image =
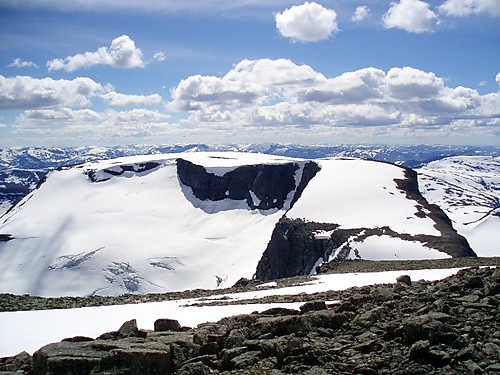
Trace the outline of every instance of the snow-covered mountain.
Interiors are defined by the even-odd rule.
[[[49,147],[39,147],[0,149],[0,214],[6,212],[10,207],[32,191],[48,172],[59,167],[87,162],[127,156],[142,155],[153,155],[167,153],[206,151],[236,151],[267,154],[291,157],[312,159],[333,156],[365,158],[389,162],[413,168],[423,165],[427,162],[455,155],[467,155],[500,156],[500,147],[444,146],[422,145],[338,145],[334,146],[279,144],[231,144],[223,145],[185,144],[183,145],[132,145],[108,147],[98,147],[94,146],[71,148]]]
[[[0,292],[25,293],[37,295],[114,295],[129,292],[157,292],[233,285],[240,277],[267,279],[313,272],[317,265],[334,258],[399,259],[434,258],[474,255],[466,240],[455,232],[443,212],[423,199],[418,190],[416,173],[409,169],[386,163],[348,158],[329,158],[310,160],[251,153],[220,152],[216,153],[197,152],[138,156],[87,163],[50,172],[43,183],[0,219]]]
[[[419,180],[422,193],[430,203],[438,204],[447,214],[453,222],[453,225],[458,232],[467,238],[471,246],[479,256],[498,256],[500,252],[498,241],[498,236],[500,232],[500,157],[462,156],[456,156],[432,162],[419,169]]]

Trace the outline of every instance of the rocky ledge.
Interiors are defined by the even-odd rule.
[[[140,330],[134,321],[125,322],[118,331],[106,333],[97,338],[75,337],[44,346],[31,356],[25,352],[13,357],[0,359],[0,371],[40,374],[280,374],[288,373],[325,374],[500,374],[500,321],[498,312],[500,299],[500,268],[469,268],[438,282],[412,282],[408,276],[402,275],[395,284],[349,289],[338,302],[330,303],[328,298],[305,302],[299,311],[277,308],[260,313],[230,317],[215,323],[205,323],[195,328],[181,327],[177,321],[159,317],[153,331]]]

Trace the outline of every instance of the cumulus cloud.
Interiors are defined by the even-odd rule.
[[[101,95],[101,98],[104,99],[107,104],[113,106],[118,106],[141,105],[156,105],[161,103],[162,97],[158,94],[147,95],[143,95],[123,94],[112,91]]]
[[[329,38],[334,32],[338,31],[336,19],[337,15],[334,10],[326,8],[321,5],[314,2],[305,2],[304,4],[290,7],[281,13],[275,14],[276,27],[282,35],[295,41],[308,42],[313,42],[323,40]]]
[[[448,15],[455,16],[468,16],[472,14],[484,13],[488,13],[493,16],[500,16],[500,2],[497,0],[447,0],[439,7],[439,11]]]
[[[383,18],[383,23],[386,28],[397,28],[402,29],[408,32],[420,33],[432,31],[434,23],[437,21],[437,16],[430,8],[428,3],[418,0],[401,0],[397,3],[392,3],[391,6]]]
[[[108,65],[121,68],[133,68],[142,67],[146,64],[142,61],[143,55],[142,51],[136,47],[135,42],[126,34],[114,39],[109,47],[100,47],[96,52],[87,52],[67,57],[63,59],[56,59],[48,61],[47,64],[49,71],[56,70],[63,70],[70,72],[83,68],[87,68],[97,65]]]
[[[25,68],[30,67],[34,68],[38,68],[38,66],[34,63],[30,61],[25,61],[19,58],[15,58],[12,63],[8,65],[8,67]]]
[[[496,76],[496,81],[500,86],[500,74],[499,72]]]
[[[72,80],[55,80],[51,78],[46,78],[38,79],[27,76],[5,77],[0,74],[0,109],[25,109],[46,108],[58,106],[85,106],[89,104],[91,98],[103,92],[105,89],[102,85],[89,78],[83,77],[76,78]]]
[[[370,9],[366,6],[358,6],[355,11],[353,16],[352,17],[352,21],[356,22],[360,22],[367,18],[370,14],[371,13]]]
[[[188,111],[189,117],[186,122],[221,127],[253,126],[257,128],[290,126],[294,128],[314,127],[387,126],[445,126],[462,121],[476,122],[485,125],[493,123],[492,119],[500,119],[500,92],[482,96],[474,89],[462,87],[447,87],[444,80],[433,73],[409,67],[395,67],[385,71],[372,67],[344,73],[334,77],[327,77],[305,65],[297,65],[288,60],[243,60],[222,77],[200,75],[189,77],[179,83],[172,91],[172,100],[167,107],[180,111]]]
[[[175,110],[183,110],[188,111],[201,109],[213,106],[222,107],[220,108],[239,106],[243,107],[257,105],[289,95],[294,95],[298,88],[314,84],[325,79],[323,75],[314,71],[311,67],[304,65],[297,65],[286,59],[271,60],[266,58],[259,60],[244,60],[239,63],[223,77],[195,75],[181,81],[171,92],[171,101],[168,106]]]

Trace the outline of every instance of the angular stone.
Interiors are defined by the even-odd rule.
[[[409,286],[411,286],[412,283],[411,278],[409,275],[402,275],[396,278],[397,283],[401,283],[405,284]]]
[[[258,362],[262,357],[261,352],[259,351],[247,351],[231,359],[231,367],[235,369],[244,369]]]
[[[139,330],[138,328],[136,318],[131,320],[123,323],[121,327],[119,328],[118,333],[123,337],[134,337],[138,336]]]
[[[276,307],[261,312],[260,314],[263,315],[279,316],[292,315],[297,315],[299,311],[295,310],[281,307]]]
[[[419,360],[427,358],[429,353],[430,344],[428,340],[420,340],[414,343],[413,343],[411,347],[410,346],[409,358],[412,360]]]
[[[202,345],[199,350],[198,353],[199,356],[206,355],[210,355],[217,354],[219,351],[219,344],[216,342],[209,342],[209,343]]]
[[[111,371],[115,373],[124,373],[132,375],[142,375],[146,374],[157,375],[161,375],[173,372],[172,362],[168,351],[163,351],[146,348],[130,348],[128,349],[115,349],[102,359],[99,364],[93,372],[93,374],[106,373],[107,375]]]
[[[33,368],[32,357],[31,355],[24,351],[14,356],[0,359],[0,373],[10,371],[14,372],[19,370],[25,373],[31,373]]]
[[[471,360],[467,360],[463,362],[464,365],[467,369],[470,375],[471,374],[481,374],[484,372],[480,366]]]
[[[178,321],[173,319],[163,318],[161,319],[157,319],[154,323],[154,330],[155,332],[176,331],[180,331],[183,329],[182,328]]]
[[[300,306],[300,311],[303,313],[310,312],[308,311],[313,311],[326,310],[327,308],[325,301],[320,300],[318,301],[309,301],[304,304]]]
[[[468,278],[467,278],[464,283],[464,287],[469,289],[480,288],[484,287],[484,284],[482,279],[478,276],[472,276]]]
[[[108,353],[107,351],[94,350],[92,342],[84,343],[61,342],[47,345],[41,348],[33,354],[33,370],[35,375],[41,374],[64,375],[68,374],[81,375],[88,375]]]

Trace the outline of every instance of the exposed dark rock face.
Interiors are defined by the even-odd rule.
[[[257,266],[256,273],[256,279],[265,281],[293,276],[308,274],[319,258],[327,259],[331,252],[336,247],[331,239],[317,240],[314,236],[314,231],[321,230],[329,231],[335,229],[338,225],[310,222],[299,219],[291,219],[283,217],[276,225],[267,248]]]
[[[127,322],[116,332],[102,335],[96,340],[76,340],[50,344],[41,348],[31,357],[24,352],[15,357],[0,359],[0,371],[17,371],[36,374],[192,374],[286,374],[293,373],[316,374],[468,374],[496,374],[500,372],[500,322],[498,315],[500,300],[500,270],[493,268],[471,268],[438,282],[413,282],[411,286],[404,283],[355,288],[345,291],[337,304],[327,304],[315,296],[298,311],[278,307],[263,312],[225,318],[216,323],[205,323],[186,331],[149,332],[142,337],[132,321]],[[306,296],[296,295],[298,302]]]
[[[296,201],[304,189],[320,168],[314,161],[307,162],[304,167],[301,180],[296,184],[295,176],[296,172],[300,167],[297,163],[248,165],[239,167],[220,176],[208,172],[204,167],[180,158],[177,161],[177,171],[180,182],[186,186],[190,187],[195,197],[200,200],[220,201],[224,199],[241,200],[246,200],[249,208],[266,210],[275,208],[282,209],[289,194],[295,190],[292,200],[292,204]]]
[[[92,170],[87,171],[86,173],[91,181],[95,183],[98,182],[103,182],[108,180],[114,176],[120,176],[127,172],[138,173],[142,173],[154,170],[154,169],[159,167],[162,164],[155,162],[146,162],[142,163],[127,165],[119,165],[115,167],[106,169],[100,171]]]
[[[0,234],[0,242],[6,242],[14,239],[14,237],[10,234]]]
[[[441,236],[436,236],[424,235],[414,236],[415,240],[422,242],[453,257],[458,257],[477,256],[471,248],[467,240],[463,236],[459,235],[453,227],[451,221],[443,210],[438,206],[433,204],[429,204],[420,192],[418,185],[418,174],[413,170],[405,167],[405,179],[395,179],[398,188],[405,192],[408,198],[416,201],[419,205],[417,208],[420,215],[425,215],[424,210],[429,212],[428,216],[434,220],[436,229],[441,232]]]

